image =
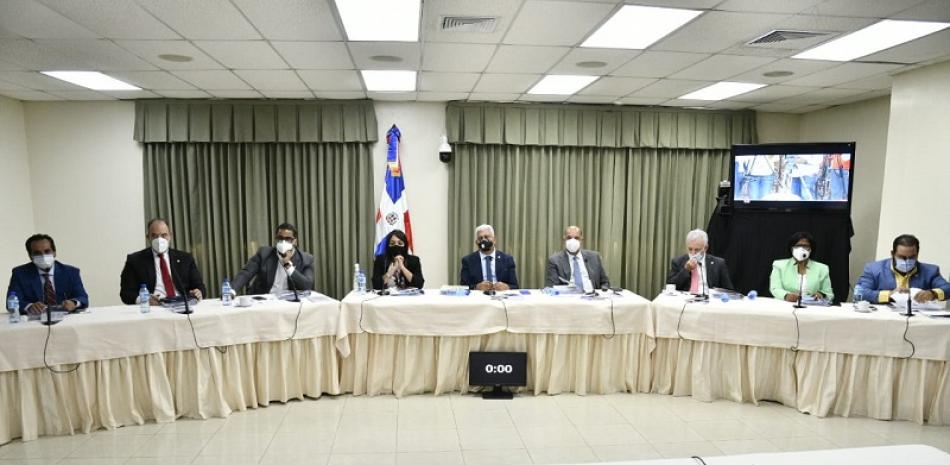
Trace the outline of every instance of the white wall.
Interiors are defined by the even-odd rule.
[[[400,155],[404,173],[413,230],[414,253],[421,258],[427,287],[436,287],[456,280],[457,269],[449,270],[447,266],[448,196],[449,165],[440,162],[438,156],[439,137],[445,132],[445,103],[385,102],[376,100],[375,105],[380,141],[375,145],[373,153],[374,185],[374,200],[377,205],[383,189],[387,146],[385,140],[386,133],[394,123],[401,131]]]
[[[3,175],[0,181],[0,217],[4,223],[0,230],[0,285],[6,294],[12,268],[29,261],[24,245],[25,241],[34,231],[34,224],[28,155],[23,104],[16,100],[0,97],[0,165]]]
[[[801,123],[801,115],[797,114],[756,112],[756,120],[757,134],[759,143],[782,143],[797,142],[799,138],[800,127]]]
[[[950,170],[950,61],[897,75],[892,88],[888,139],[877,249],[878,256],[887,256],[891,248],[893,238],[902,233],[914,233],[921,241],[920,260],[941,265],[944,276],[950,267],[950,249],[946,240],[950,231],[950,219],[944,207],[950,195],[950,186],[947,174]]]
[[[145,246],[142,158],[142,148],[133,139],[134,104],[130,102],[31,102],[24,105],[31,180],[35,229],[50,234],[57,242],[57,255],[61,261],[80,267],[84,283],[92,304],[97,306],[119,304],[119,278],[126,254]]]

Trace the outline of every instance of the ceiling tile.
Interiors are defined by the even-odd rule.
[[[163,22],[187,39],[194,40],[252,40],[261,39],[260,35],[237,8],[227,0],[149,0],[140,4]]]
[[[662,104],[663,106],[674,107],[682,107],[703,108],[713,102],[706,100],[684,99],[670,99]]]
[[[66,100],[86,101],[97,100],[115,100],[117,98],[90,90],[61,90],[59,91],[49,91],[48,93]]]
[[[26,71],[27,69],[20,65],[7,61],[0,60],[0,71]]]
[[[705,13],[652,46],[650,50],[691,52],[698,53],[714,53],[747,42],[772,30],[774,24],[780,22],[786,15],[780,14],[740,13],[732,12],[709,11]]]
[[[886,74],[885,74],[875,76],[842,83],[834,87],[854,89],[877,90],[886,90],[889,92],[893,83],[893,76]]]
[[[818,88],[810,87],[799,87],[779,85],[772,85],[732,97],[731,99],[737,101],[759,103],[766,103],[793,96],[799,95],[816,90]]]
[[[629,96],[634,97],[640,97],[663,98],[669,99],[678,97],[700,88],[705,87],[714,83],[710,81],[680,80],[662,79],[650,85],[636,91]]]
[[[580,3],[556,1],[529,0],[525,2],[504,39],[503,43],[508,44],[541,45],[563,45],[572,46],[577,45],[599,25],[615,8],[613,4]]]
[[[100,93],[114,97],[118,99],[129,100],[140,99],[157,98],[160,96],[150,91],[144,90],[140,90],[138,91],[100,91]]]
[[[0,72],[0,80],[35,90],[80,90],[84,88],[35,72],[27,72],[10,71],[6,72]]]
[[[870,91],[841,98],[832,100],[828,103],[835,105],[843,105],[867,100],[883,96],[888,94],[889,92],[881,90],[875,91]]]
[[[629,61],[640,53],[639,51],[627,50],[607,49],[575,48],[569,53],[556,65],[551,69],[550,74],[596,75],[604,75],[608,74]],[[593,68],[578,66],[578,64],[585,62],[600,62],[605,63],[605,66],[598,68]]]
[[[808,113],[825,109],[831,105],[817,104],[807,105],[795,109],[790,111],[790,113],[797,113],[801,114]]]
[[[417,101],[434,101],[441,102],[450,101],[463,100],[468,99],[469,93],[465,92],[417,92]]]
[[[884,18],[907,9],[922,2],[922,0],[827,0],[809,9],[809,12],[816,15],[833,16],[844,16],[878,18]]]
[[[110,72],[109,75],[118,79],[145,89],[182,90],[191,90],[195,88],[186,82],[165,71],[118,71],[114,72]]]
[[[276,99],[314,99],[314,94],[310,91],[293,91],[271,90],[263,90],[259,91],[267,98]]]
[[[358,69],[367,70],[389,69],[398,70],[418,70],[420,66],[421,47],[420,43],[373,42],[348,42],[347,46]],[[397,62],[372,60],[372,56],[387,56],[400,58],[402,60]]]
[[[2,0],[0,4],[0,29],[24,37],[35,39],[39,38],[54,39],[86,39],[97,38],[96,34],[83,27],[44,5],[32,0]]]
[[[716,80],[725,80],[731,77],[744,72],[764,65],[775,60],[771,58],[763,57],[728,55],[715,55],[670,76],[675,79]]]
[[[707,103],[706,107],[713,109],[728,110],[737,110],[746,109],[756,105],[755,103],[739,102],[724,100],[715,102]]]
[[[641,5],[666,7],[671,8],[704,9],[711,9],[723,1],[724,0],[638,0],[634,3]]]
[[[663,98],[639,97],[626,97],[619,100],[622,104],[627,105],[632,105],[653,106],[658,105],[668,100],[669,99]]]
[[[946,29],[904,44],[900,45],[860,58],[861,61],[876,62],[875,61],[909,63],[920,63],[943,58],[950,56],[950,29]],[[946,4],[950,7],[950,1]]]
[[[18,66],[27,70],[47,70],[68,68],[74,61],[69,57],[47,47],[42,46],[31,40],[21,39],[0,39],[0,59]]]
[[[571,95],[561,95],[539,94],[522,94],[518,100],[520,101],[543,102],[563,102],[567,100]]]
[[[228,68],[237,69],[287,69],[288,65],[284,61],[266,41],[196,41],[195,45]]]
[[[579,92],[584,95],[620,97],[627,95],[656,81],[656,79],[646,78],[609,77],[603,77]]]
[[[479,72],[483,71],[491,59],[496,47],[495,45],[473,44],[426,43],[423,47],[423,58],[422,69],[429,71],[468,72]]]
[[[363,87],[362,82],[357,72],[349,70],[330,71],[328,70],[299,70],[298,75],[317,96],[321,97],[320,93],[344,91],[350,91],[363,92]]]
[[[366,92],[369,99],[383,101],[415,101],[417,96],[416,92]]]
[[[852,63],[843,64],[826,70],[816,72],[804,77],[786,81],[785,84],[797,86],[827,87],[858,79],[896,70],[901,67],[899,65],[860,63]]]
[[[797,0],[793,1],[783,0],[726,0],[716,6],[716,10],[744,12],[783,13],[795,13],[819,3],[824,0]]]
[[[180,39],[179,34],[169,28],[133,1],[125,0],[41,0],[45,5],[89,30],[102,37],[113,39]]]
[[[474,73],[446,73],[424,72],[421,75],[421,82],[420,87],[422,91],[433,92],[470,92],[481,75]]]
[[[233,0],[236,5],[266,39],[293,41],[297,40],[314,41],[339,41],[344,39],[336,22],[333,11],[326,0]]]
[[[201,70],[224,69],[224,67],[189,42],[184,40],[164,41],[132,41],[122,40],[115,42],[121,47],[133,53],[152,64],[163,69],[172,70],[179,70],[196,69]],[[193,61],[183,62],[177,62],[162,60],[158,55],[171,54],[191,57]]]
[[[238,99],[258,99],[263,96],[258,91],[252,90],[211,90],[208,92],[217,98]]]
[[[250,89],[250,86],[240,79],[230,71],[224,70],[179,70],[173,72],[174,75],[192,84],[198,88],[204,90],[241,90]]]
[[[0,80],[0,90],[13,90],[22,91],[31,90],[30,88],[26,87],[6,81]]]
[[[769,103],[767,104],[759,105],[751,108],[757,111],[783,113],[790,112],[795,109],[802,106],[798,104],[789,104],[785,103],[781,104],[775,103]]]
[[[485,71],[493,73],[545,73],[572,49],[565,47],[519,46],[513,45],[500,45]]]
[[[541,79],[541,75],[523,74],[483,74],[474,88],[472,92],[481,93],[522,93],[526,91]]]
[[[909,19],[925,21],[950,21],[950,4],[945,0],[929,0],[901,12],[891,17],[895,19]]]
[[[834,100],[865,93],[869,91],[857,89],[823,88],[819,89],[795,96],[775,100],[774,103],[797,103],[802,105],[821,104],[829,104]]]
[[[619,100],[615,97],[596,95],[573,95],[567,100],[572,103],[593,104],[613,104]]]
[[[0,90],[0,95],[2,95],[19,100],[26,101],[44,101],[61,100],[63,99],[44,92],[28,90],[29,91]]]
[[[770,84],[776,84],[803,77],[815,72],[831,68],[839,65],[839,63],[830,61],[822,60],[784,59],[780,59],[753,70],[742,73],[731,78],[736,81]],[[791,76],[768,77],[762,74],[775,71],[789,71],[793,73]]]
[[[365,92],[359,91],[347,91],[343,92],[314,92],[315,96],[322,99],[346,100],[353,99],[362,99],[366,98]]]
[[[192,99],[206,99],[211,97],[210,94],[200,90],[156,90],[155,92],[161,96],[169,98]]]
[[[35,40],[39,46],[53,50],[62,55],[68,56],[70,61],[70,69],[107,71],[112,70],[154,70],[155,66],[130,53],[108,40],[86,39],[62,40],[44,40]]]
[[[268,91],[304,91],[309,93],[307,86],[300,80],[295,72],[291,70],[234,70],[234,73],[257,90]]]
[[[645,51],[623,66],[614,71],[613,75],[657,78],[666,77],[704,59],[712,55],[677,52],[667,52]]]
[[[488,93],[474,92],[469,95],[468,100],[471,101],[486,101],[509,102],[516,101],[520,97],[521,93],[500,93],[490,92]]]
[[[355,69],[348,50],[343,42],[271,42],[271,44],[292,68],[299,69]]]
[[[483,43],[495,44],[501,41],[520,5],[521,1],[503,0],[442,0],[423,2],[422,26],[424,40],[428,42]],[[494,32],[484,33],[472,33],[452,32],[440,30],[442,19],[447,16],[497,17]]]

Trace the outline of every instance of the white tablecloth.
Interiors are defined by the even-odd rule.
[[[945,465],[950,463],[950,454],[930,446],[919,445],[890,446],[874,447],[775,453],[762,453],[738,455],[702,457],[706,465],[818,465],[891,465],[895,464],[908,465]],[[691,458],[676,459],[648,460],[634,461],[612,462],[612,465],[698,465],[698,461]]]

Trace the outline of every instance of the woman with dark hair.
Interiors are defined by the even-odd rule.
[[[401,289],[410,288],[423,288],[424,280],[421,268],[421,261],[417,256],[409,254],[407,245],[408,241],[404,232],[400,230],[394,230],[384,239],[387,246],[384,253],[374,258],[372,284],[374,289],[380,290],[393,287]]]
[[[782,299],[791,302],[796,302],[799,298],[799,293],[821,300],[833,301],[834,297],[831,285],[828,266],[810,259],[811,255],[816,249],[816,244],[812,234],[805,232],[798,232],[789,237],[788,246],[792,258],[777,260],[773,262],[770,280],[770,291],[775,298]]]

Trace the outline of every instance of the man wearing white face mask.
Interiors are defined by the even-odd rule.
[[[678,290],[687,291],[693,294],[709,294],[708,288],[734,289],[725,260],[707,253],[708,247],[708,234],[699,228],[689,232],[686,237],[687,254],[682,255],[672,259],[667,277],[666,283],[675,285]]]
[[[53,238],[44,234],[35,234],[26,240],[26,249],[32,262],[13,268],[7,296],[15,292],[23,306],[21,313],[41,314],[48,306],[59,305],[69,312],[88,307],[88,297],[82,282],[79,269],[56,260],[56,247]]]
[[[914,236],[909,234],[903,234],[894,239],[890,258],[867,264],[856,285],[864,290],[862,299],[877,303],[888,303],[894,293],[908,293],[910,289],[921,289],[914,296],[914,301],[923,302],[937,300],[945,301],[950,294],[950,284],[942,277],[938,266],[917,261],[920,241]]]
[[[551,255],[548,260],[545,285],[549,287],[557,285],[571,285],[586,292],[590,292],[597,289],[610,287],[609,279],[605,271],[599,254],[591,250],[582,249],[583,234],[581,228],[572,225],[565,229],[563,237],[565,249]]]
[[[200,300],[203,296],[205,288],[201,275],[192,256],[186,252],[170,248],[172,234],[167,221],[161,218],[154,218],[148,222],[146,239],[151,246],[139,251],[128,255],[121,276],[120,298],[123,302],[130,305],[136,303],[141,284],[145,284],[151,296],[150,305],[160,305],[161,299],[180,297],[184,293]]]
[[[249,284],[248,294],[278,294],[284,291],[292,290],[301,291],[314,289],[314,257],[310,254],[297,249],[297,228],[293,225],[285,222],[277,227],[275,234],[275,246],[262,246],[255,255],[251,258],[240,272],[236,274],[231,284],[236,293]]]

